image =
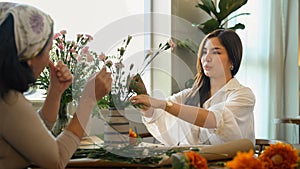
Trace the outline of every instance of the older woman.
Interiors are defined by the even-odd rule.
[[[43,168],[65,168],[70,158],[77,148],[84,131],[92,109],[96,102],[109,92],[111,85],[111,73],[107,73],[105,67],[87,82],[78,107],[74,117],[64,131],[55,139],[48,129],[53,125],[56,119],[62,94],[72,82],[72,75],[65,64],[60,63],[56,65],[49,61],[49,52],[52,47],[53,21],[47,14],[33,7],[19,4],[0,2],[0,108],[0,168],[24,168],[33,163]],[[51,83],[49,88],[47,97],[41,110],[37,114],[32,105],[23,95],[23,94],[36,80],[45,67],[48,63],[51,71]]]
[[[254,118],[253,111],[255,103],[255,97],[250,88],[242,86],[234,76],[238,72],[242,58],[242,44],[238,35],[233,30],[216,30],[205,37],[199,47],[197,66],[198,73],[197,73],[193,87],[182,91],[173,95],[166,100],[161,100],[148,96],[144,85],[141,79],[136,76],[133,90],[141,90],[143,94],[132,97],[131,100],[134,105],[138,105],[142,108],[143,120],[151,134],[162,143],[170,146],[182,144],[188,145],[207,144],[220,144],[229,141],[245,138],[249,139],[254,143],[255,139],[254,128]]]

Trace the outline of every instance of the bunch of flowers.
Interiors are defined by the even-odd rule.
[[[97,53],[90,51],[88,46],[85,46],[94,38],[87,34],[77,34],[76,41],[72,40],[67,40],[66,38],[67,30],[63,30],[58,33],[55,33],[53,38],[54,42],[52,49],[50,52],[50,58],[56,65],[60,61],[67,65],[72,74],[75,75],[75,80],[81,84],[83,83],[85,78],[83,80],[82,78],[95,72],[98,68],[97,66],[101,60],[97,59]],[[47,90],[49,86],[50,82],[49,75],[50,77],[50,71],[48,66],[42,73],[37,81],[37,85],[41,88]],[[65,90],[62,96],[61,103],[64,104],[71,102],[73,99],[72,93],[73,94],[73,85],[79,83],[74,83],[66,90]],[[91,66],[87,69],[85,69],[87,64],[94,64],[96,67]],[[78,80],[81,79],[81,81]]]
[[[208,169],[207,160],[203,157],[197,152],[193,151],[186,151],[188,152],[173,154],[172,157],[172,167],[175,169]]]
[[[68,119],[67,108],[67,104],[71,102],[80,98],[81,92],[85,83],[87,78],[94,73],[99,69],[99,65],[102,61],[99,57],[96,52],[90,51],[87,45],[94,38],[87,34],[77,34],[76,40],[67,40],[66,38],[67,30],[63,30],[58,33],[55,33],[53,39],[53,46],[50,52],[50,60],[52,60],[55,65],[60,61],[67,65],[74,77],[73,83],[66,89],[62,95],[59,113],[58,116],[58,120],[56,129],[52,132],[56,135],[64,128],[67,123]],[[50,70],[48,66],[41,74],[36,83],[39,87],[39,88],[47,90],[50,84]]]
[[[96,52],[90,51],[87,45],[94,38],[87,34],[77,34],[76,40],[67,40],[66,38],[67,30],[63,30],[58,33],[55,33],[53,40],[54,41],[52,50],[50,52],[50,58],[56,65],[60,60],[67,65],[74,77],[73,83],[64,92],[61,99],[61,105],[57,124],[59,125],[54,133],[56,135],[60,133],[60,130],[66,126],[68,119],[67,108],[67,104],[73,101],[75,105],[80,98],[85,82],[86,84],[86,79],[99,70],[102,65],[106,65],[112,73],[113,81],[111,92],[102,99],[98,101],[98,106],[101,108],[112,108],[123,109],[130,105],[129,98],[136,92],[128,90],[132,75],[131,71],[134,65],[132,63],[129,67],[129,70],[125,70],[125,66],[123,63],[124,55],[133,36],[128,36],[123,42],[120,48],[117,49],[117,54],[107,56],[102,52],[99,56]],[[159,44],[159,50],[155,52],[150,51],[146,54],[143,65],[144,66],[139,73],[143,74],[145,70],[153,60],[156,57],[163,51],[175,46],[174,42],[170,41],[163,45]],[[50,69],[47,67],[42,73],[36,82],[39,88],[47,90],[50,84]]]
[[[262,169],[292,169],[296,167],[299,160],[298,155],[298,151],[289,144],[285,144],[281,142],[278,143],[274,144],[273,144],[266,148],[262,154],[257,158],[254,155],[252,150],[243,153],[239,152],[235,158],[231,161],[226,163],[226,167],[233,169],[238,169],[242,168],[255,169],[261,168]]]
[[[132,83],[130,83],[134,75],[131,72],[135,64],[130,64],[128,71],[123,63],[124,55],[131,40],[132,40],[132,36],[128,36],[127,38],[122,41],[121,47],[117,49],[117,55],[110,55],[106,56],[103,52],[100,57],[105,64],[110,70],[112,72],[113,80],[112,88],[110,93],[98,102],[98,106],[101,108],[114,108],[122,110],[131,104],[129,100],[130,97],[135,94],[141,94],[137,91],[130,90],[130,85],[135,85]],[[167,43],[163,44],[159,44],[159,48],[155,51],[151,50],[147,51],[147,52],[144,58],[141,70],[138,71],[137,75],[142,75],[153,60],[162,52],[171,48],[172,49],[176,46],[171,39]]]

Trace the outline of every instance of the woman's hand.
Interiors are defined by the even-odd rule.
[[[141,95],[137,95],[130,98],[130,102],[131,101],[133,105],[137,105],[138,104],[142,105],[143,108],[141,109],[147,109],[151,107],[153,108],[157,108],[164,109],[166,105],[166,101],[157,99],[149,96],[150,95],[146,95],[142,94]]]
[[[105,67],[104,66],[96,76],[95,79],[95,87],[96,99],[99,100],[107,94],[108,94],[111,89],[112,83],[112,81],[111,72],[107,72]]]
[[[58,92],[61,94],[71,85],[73,80],[73,76],[72,74],[66,65],[61,61],[59,61],[57,65],[54,65],[52,61],[49,61],[50,73],[50,87],[48,88],[54,89],[54,91]],[[53,91],[52,89],[51,91]]]
[[[142,94],[140,95],[134,96],[130,98],[130,100],[134,106],[136,105],[143,110],[143,114],[148,117],[152,116],[153,110],[152,112],[153,107],[155,110],[156,108],[165,109],[166,103],[166,102],[167,101],[163,100],[156,99],[147,95]]]
[[[133,91],[138,95],[143,94],[147,94],[147,91],[142,79],[140,78],[142,77],[138,74],[134,76],[130,82],[129,89],[129,91]]]
[[[97,101],[99,100],[107,94],[108,94],[111,89],[112,81],[111,72],[107,72],[106,69],[106,67],[103,67],[100,71],[92,76],[87,82],[84,88],[82,95],[81,100],[89,99],[90,101]],[[90,100],[91,98],[92,100]]]

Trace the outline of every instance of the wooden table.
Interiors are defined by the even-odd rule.
[[[201,153],[202,157],[206,158],[209,164],[209,169],[224,169],[224,166],[216,165],[212,165],[214,164],[231,160],[235,156],[238,151],[249,151],[250,149],[254,149],[253,143],[249,140],[245,139],[240,139],[242,140],[238,140],[222,144],[209,146],[205,145],[182,147],[164,147],[166,146],[161,147],[155,144],[155,147],[151,147],[151,143],[143,143],[143,147],[145,146],[146,148],[162,150],[170,149],[171,148],[183,150],[189,150],[192,148],[201,148]],[[69,169],[77,169],[81,168],[90,169],[100,168],[109,169],[114,169],[118,168],[127,169],[139,169],[143,168],[148,169],[158,168],[165,169],[171,169],[172,167],[171,159],[166,156],[166,158],[158,164],[153,166],[148,166],[150,167],[144,165],[142,166],[138,164],[130,164],[123,162],[119,162],[107,161],[100,159],[85,158],[73,159],[69,162],[66,168]],[[87,146],[91,146],[95,148],[99,147],[103,141],[96,137],[90,137],[82,140],[81,144],[79,148],[84,150]],[[39,167],[31,166],[30,169],[39,169]],[[96,146],[93,144],[97,144]]]

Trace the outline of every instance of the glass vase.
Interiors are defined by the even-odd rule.
[[[105,122],[104,123],[104,143],[106,146],[115,147],[123,147],[129,145],[129,121],[125,116],[124,112],[126,111],[124,110],[119,110],[115,108],[110,108],[108,112],[105,114],[104,115]]]
[[[52,130],[52,132],[54,136],[58,136],[64,129],[68,124],[70,117],[70,113],[68,112],[69,110],[70,103],[61,103],[59,108],[58,117],[58,118]]]

